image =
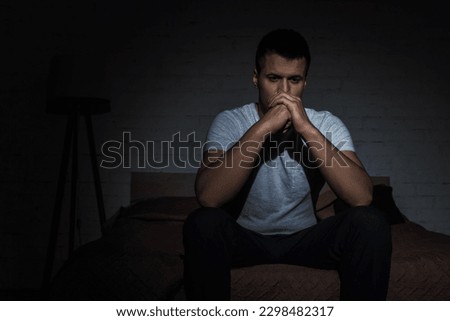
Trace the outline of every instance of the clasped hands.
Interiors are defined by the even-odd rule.
[[[268,132],[272,133],[281,132],[285,133],[287,131],[292,127],[298,134],[302,135],[307,131],[313,127],[307,115],[301,98],[282,91],[276,93],[269,101],[266,112],[261,120],[268,126]]]

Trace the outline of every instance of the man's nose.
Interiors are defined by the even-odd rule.
[[[279,84],[278,92],[279,91],[283,91],[281,92],[289,93],[289,83],[287,79],[282,79]]]

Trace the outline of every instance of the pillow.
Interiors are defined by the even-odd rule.
[[[377,208],[383,212],[386,216],[386,218],[391,225],[396,224],[402,223],[406,222],[405,216],[401,213],[396,204],[393,198],[393,187],[383,184],[378,184],[373,186],[373,199],[371,205]],[[334,210],[337,215],[340,212],[351,207],[341,199],[337,198],[334,203]]]

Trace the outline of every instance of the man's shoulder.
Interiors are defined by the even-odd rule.
[[[328,127],[335,125],[341,126],[342,122],[339,118],[331,112],[326,110],[318,110],[310,108],[305,108],[308,117],[315,127],[319,128]]]
[[[241,138],[244,134],[256,121],[257,114],[254,103],[242,106],[224,110],[218,113],[214,119],[208,131],[207,138],[208,143],[205,146],[205,151],[211,147],[218,149],[225,150]]]
[[[258,117],[254,103],[250,103],[245,105],[224,110],[219,113],[216,117],[217,118],[224,121],[229,121],[231,120],[239,122],[252,123],[256,122]]]
[[[307,114],[310,119],[318,119],[322,120],[328,117],[333,116],[334,116],[332,113],[326,110],[318,110],[311,108],[306,108],[305,106],[305,110]]]
[[[253,116],[255,112],[255,103],[250,103],[242,106],[230,108],[222,111],[221,113],[224,113],[229,115],[244,116]]]

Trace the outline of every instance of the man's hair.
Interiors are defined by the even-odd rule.
[[[263,37],[258,45],[255,58],[255,66],[258,73],[261,69],[261,65],[266,54],[271,53],[275,53],[287,59],[292,59],[305,58],[306,64],[305,77],[308,71],[311,59],[308,45],[304,37],[296,31],[288,29],[278,29],[268,33]]]

